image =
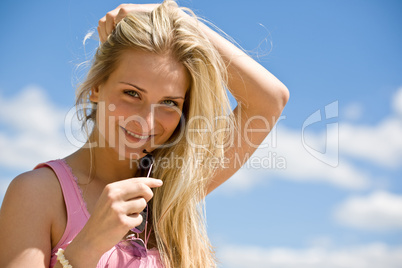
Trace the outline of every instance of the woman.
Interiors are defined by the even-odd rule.
[[[204,227],[201,206],[205,196],[232,176],[240,167],[235,159],[246,160],[264,139],[279,117],[288,99],[288,90],[282,83],[260,65],[232,44],[200,22],[189,10],[179,8],[175,2],[167,0],[160,5],[121,5],[100,20],[98,30],[101,42],[86,80],[77,91],[77,105],[88,133],[88,142],[75,153],[63,159],[40,164],[33,170],[20,175],[11,183],[4,199],[0,215],[0,267],[9,267],[119,267],[215,267],[214,256]],[[238,107],[231,112],[226,92],[227,87],[239,103]]]

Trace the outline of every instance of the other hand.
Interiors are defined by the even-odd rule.
[[[72,242],[78,244],[84,244],[92,248],[95,254],[100,256],[119,242],[129,230],[140,225],[143,220],[140,214],[145,208],[148,202],[153,196],[152,188],[162,186],[162,181],[157,179],[140,177],[120,181],[108,184],[104,189],[96,204],[94,211],[86,224],[82,230]]]
[[[100,39],[102,43],[106,41],[107,37],[111,34],[116,24],[122,20],[128,13],[135,11],[139,11],[150,12],[154,9],[160,5],[158,4],[122,4],[113,10],[108,12],[105,16],[100,19],[98,24],[98,28],[97,28]]]

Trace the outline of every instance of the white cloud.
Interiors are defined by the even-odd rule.
[[[393,94],[391,105],[393,109],[393,114],[385,118],[376,125],[359,125],[344,123],[346,124],[340,124],[340,149],[343,154],[367,161],[386,168],[399,168],[402,161],[402,87]]]
[[[359,103],[354,102],[346,106],[343,110],[343,114],[346,119],[352,120],[356,120],[360,119],[363,114],[364,108],[363,110],[363,106]]]
[[[372,179],[369,174],[357,168],[345,159],[340,158],[338,167],[333,167],[317,159],[306,150],[301,139],[301,131],[287,128],[283,126],[278,126],[277,133],[273,132],[267,137],[263,144],[268,144],[269,148],[258,148],[251,158],[225,185],[223,192],[233,192],[239,190],[251,189],[265,180],[272,178],[279,178],[296,181],[323,182],[342,188],[349,189],[365,189],[369,187]],[[311,137],[311,147],[316,148],[320,148],[325,147],[325,132],[318,133],[306,132],[305,135]]]
[[[323,236],[317,236],[313,237],[308,240],[308,244],[312,247],[317,248],[327,248],[331,247],[334,243],[332,238],[331,237],[326,235],[321,235]]]
[[[397,115],[402,116],[402,87],[400,87],[396,93],[394,95],[392,99],[392,106],[394,111]]]
[[[60,126],[60,122],[63,122],[65,111],[62,110],[56,107],[50,102],[42,89],[35,86],[30,86],[25,88],[16,95],[7,100],[3,97],[0,97],[0,122],[1,122],[18,131],[33,131],[37,134],[49,136],[48,135],[58,134],[58,126]]]
[[[378,191],[366,196],[349,198],[337,207],[334,212],[334,218],[341,224],[352,227],[371,230],[402,230],[402,195],[397,195],[382,191]]]
[[[24,89],[17,94],[9,98],[0,96],[0,121],[5,128],[0,129],[0,146],[1,150],[0,159],[0,167],[8,169],[18,170],[22,171],[31,169],[37,164],[41,162],[63,157],[74,151],[76,147],[72,146],[67,140],[64,135],[64,118],[67,110],[53,105],[41,88],[31,86]]]
[[[340,248],[325,248],[315,247],[298,249],[286,248],[264,248],[248,246],[227,246],[218,248],[217,253],[219,259],[222,264],[222,267],[239,268],[247,267],[260,268],[272,267],[277,268],[364,268],[382,267],[393,268],[397,268],[401,267],[402,259],[402,246],[393,247],[380,243]]]
[[[287,164],[287,168],[285,172],[277,170],[276,175],[282,176],[288,179],[294,180],[311,181],[324,181],[340,187],[352,189],[363,189],[369,186],[369,176],[363,172],[354,167],[352,164],[341,158],[338,167],[333,167],[319,160],[309,153],[302,144],[300,131],[296,131],[284,128],[282,128],[282,131],[278,133],[278,144],[277,148],[278,155],[282,155],[286,158]],[[325,147],[325,132],[316,135],[314,148]],[[337,157],[336,155],[332,157]]]
[[[6,179],[0,178],[0,201],[2,200],[11,181],[11,179]]]
[[[396,168],[399,167],[402,160],[402,119],[395,117],[391,117],[383,120],[377,125],[373,126],[365,125],[354,125],[345,123],[340,125],[340,147],[341,153],[347,155],[373,163],[379,166]]]

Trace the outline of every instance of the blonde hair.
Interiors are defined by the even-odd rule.
[[[154,196],[150,204],[155,235],[165,267],[216,267],[214,253],[206,233],[204,209],[204,199],[209,181],[215,172],[217,165],[211,164],[211,159],[224,159],[225,145],[232,136],[234,125],[226,89],[227,76],[225,64],[217,50],[200,29],[196,16],[187,8],[179,8],[174,1],[166,0],[151,12],[137,12],[128,14],[116,27],[114,31],[98,49],[86,80],[78,89],[76,104],[89,112],[83,114],[84,124],[88,121],[95,122],[96,104],[88,101],[92,87],[102,84],[117,67],[118,60],[123,51],[133,49],[162,54],[168,53],[184,65],[191,77],[190,85],[183,108],[182,120],[167,143],[175,142],[173,146],[162,146],[153,152],[156,162],[154,166],[153,177],[164,180],[163,186],[154,190]],[[158,159],[165,159],[165,165],[159,164]],[[183,16],[180,11],[186,11],[190,16]]]

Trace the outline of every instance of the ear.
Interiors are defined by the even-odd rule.
[[[96,103],[98,103],[99,99],[99,86],[95,86],[91,88],[91,93],[89,97],[90,101]]]

